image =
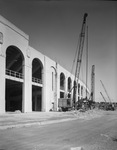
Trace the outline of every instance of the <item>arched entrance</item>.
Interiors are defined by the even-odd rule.
[[[22,53],[17,47],[13,46],[9,46],[6,50],[6,86],[5,95],[6,107],[6,111],[14,111],[18,110],[22,111],[22,93],[23,77],[23,66],[24,58]]]
[[[72,82],[70,76],[68,79],[68,98],[71,98],[72,84]]]
[[[65,77],[64,73],[61,73],[60,76],[60,98],[64,98],[65,94]]]
[[[41,61],[39,59],[35,58],[34,60],[33,58],[32,65],[32,111],[42,111],[42,71],[43,67]]]

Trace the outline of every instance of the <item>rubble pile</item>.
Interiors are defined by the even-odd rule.
[[[77,117],[81,119],[89,120],[94,118],[101,117],[104,113],[104,111],[102,110],[101,110],[94,109],[85,111],[77,110],[73,111],[73,114]]]

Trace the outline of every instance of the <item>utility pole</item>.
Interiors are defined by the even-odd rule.
[[[95,101],[95,65],[92,65],[91,79],[91,101]]]

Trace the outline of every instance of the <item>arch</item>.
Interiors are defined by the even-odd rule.
[[[42,73],[43,67],[42,63],[38,58],[34,58],[32,62],[32,77],[39,79],[42,81]]]
[[[65,94],[65,77],[64,73],[61,73],[60,76],[60,98],[64,98]]]
[[[5,94],[5,98],[6,104],[5,102],[6,111],[14,111],[18,110],[22,111],[22,103],[23,95],[22,97],[23,81],[23,71],[24,57],[22,51],[17,47],[12,45],[10,46],[6,49],[6,76],[7,74],[6,78],[6,82],[5,89],[6,87]]]
[[[32,62],[32,111],[42,111],[42,79],[43,79],[42,75],[43,67],[42,63],[38,58],[34,58]]]
[[[68,91],[70,91],[72,87],[71,88],[72,84],[72,81],[70,77],[68,79]]]
[[[18,47],[14,46],[9,46],[6,50],[6,69],[15,71],[21,73],[23,72],[23,69],[24,57],[22,52]]]
[[[68,77],[68,84],[67,88],[68,92],[68,98],[71,98],[71,94],[72,86],[72,81],[70,77]]]
[[[64,73],[61,73],[60,76],[60,88],[61,90],[65,90],[65,77]]]

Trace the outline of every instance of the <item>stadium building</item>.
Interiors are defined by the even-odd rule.
[[[0,113],[11,112],[18,110],[22,112],[43,111],[50,111],[54,107],[57,111],[58,107],[58,98],[64,98],[67,93],[69,98],[73,96],[73,92],[69,93],[69,90],[73,87],[74,79],[74,75],[73,75],[59,64],[48,57],[44,55],[37,50],[29,46],[29,36],[15,26],[7,20],[0,15]],[[86,85],[81,81],[79,81],[77,92],[77,99],[85,97],[85,91]]]

